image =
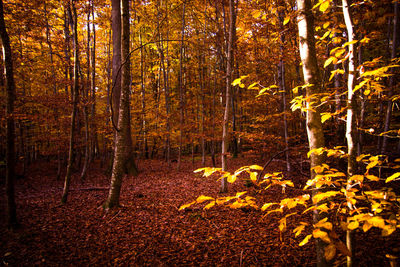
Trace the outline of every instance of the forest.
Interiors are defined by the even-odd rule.
[[[0,30],[2,49],[0,60],[0,246],[1,266],[353,266],[397,266],[400,262],[400,89],[400,6],[396,0],[37,0],[0,0]]]

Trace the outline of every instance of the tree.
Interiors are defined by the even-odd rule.
[[[222,151],[221,158],[222,170],[225,171],[227,170],[227,160],[229,140],[229,114],[231,98],[232,69],[233,63],[233,32],[235,27],[234,22],[234,0],[229,0],[229,28],[227,46],[226,76],[225,95],[225,108],[223,121],[222,140]],[[224,177],[221,181],[221,187],[220,192],[227,192],[227,181]]]
[[[114,151],[114,156],[111,180],[111,184],[107,200],[104,206],[107,209],[119,206],[119,199],[123,175],[124,175],[127,162],[131,156],[130,149],[131,149],[130,136],[130,115],[129,111],[130,107],[130,67],[129,48],[130,44],[129,9],[129,0],[121,0],[121,8],[122,26],[121,35],[122,39],[121,46],[121,55],[124,60],[122,67],[121,78],[122,77],[120,102],[118,116],[118,127],[116,130],[116,139]]]
[[[74,151],[76,130],[75,127],[77,113],[79,100],[79,91],[80,87],[79,78],[79,56],[78,33],[77,13],[76,11],[75,0],[71,0],[67,5],[69,19],[73,34],[74,65],[74,79],[72,97],[72,110],[70,130],[69,148],[68,157],[68,162],[63,191],[61,203],[66,203],[69,191],[69,187],[71,179],[72,172],[73,156]]]
[[[8,226],[12,229],[18,226],[16,211],[15,195],[14,190],[14,182],[16,174],[15,171],[15,162],[16,158],[15,153],[15,143],[14,110],[14,104],[16,96],[14,78],[12,54],[9,37],[4,19],[3,1],[0,0],[0,34],[2,42],[4,58],[4,68],[6,79],[6,110],[5,114],[6,120],[6,182],[7,208],[7,217]]]
[[[298,19],[299,48],[303,69],[303,74],[306,87],[306,93],[307,99],[306,106],[307,110],[306,117],[306,123],[309,146],[310,151],[316,149],[325,147],[324,135],[321,120],[321,115],[317,103],[316,95],[321,91],[321,80],[316,55],[314,31],[314,17],[312,11],[312,5],[310,0],[297,0],[298,10]],[[312,151],[310,158],[310,165],[311,179],[315,179],[316,173],[314,168],[323,164],[325,160],[324,154],[319,154]],[[324,242],[319,239],[316,240],[317,260],[317,266],[327,266],[328,264],[325,259],[324,254]],[[319,222],[322,218],[318,211],[315,211],[313,215],[313,219],[315,223]],[[312,194],[316,194],[318,190],[314,189]]]

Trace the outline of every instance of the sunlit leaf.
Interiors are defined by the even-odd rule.
[[[385,181],[387,183],[392,181],[399,177],[400,177],[400,172],[398,172],[388,177]]]
[[[359,226],[359,222],[357,221],[352,221],[347,225],[347,229],[352,230],[354,230],[358,228]]]
[[[286,17],[283,23],[283,25],[285,25],[290,21],[290,17]]]
[[[264,211],[270,207],[271,206],[275,204],[278,204],[276,203],[267,203],[263,204],[263,206],[261,208],[262,211]]]
[[[263,170],[263,167],[262,167],[258,165],[252,165],[248,168],[255,170]]]
[[[234,183],[236,181],[237,177],[236,175],[231,175],[227,176],[227,181],[230,183]]]
[[[327,232],[323,231],[322,230],[317,228],[318,229],[314,229],[312,234],[314,238],[319,238],[325,242],[328,243],[332,242],[331,241],[329,237]]]
[[[319,10],[322,12],[324,12],[329,8],[330,4],[330,0],[326,0],[324,1],[323,1],[319,7]]]
[[[307,244],[312,236],[312,234],[310,234],[306,236],[303,240],[303,242],[302,240],[299,244],[299,246],[303,246],[303,245]]]
[[[301,234],[301,233],[305,228],[306,225],[300,225],[296,227],[293,231],[294,234],[295,232],[295,237],[296,237]]]
[[[182,205],[179,209],[179,211],[184,209],[196,203],[196,201],[193,201],[193,202],[186,204]]]
[[[388,236],[392,234],[396,229],[396,227],[392,225],[386,225],[382,230],[382,236]]]
[[[331,231],[333,227],[332,223],[328,222],[327,219],[329,218],[325,218],[321,220],[316,224],[314,226],[318,228],[324,228]]]
[[[327,120],[331,118],[331,114],[329,113],[323,113],[325,114],[320,114],[322,115],[321,118],[321,123],[323,123]]]
[[[331,64],[333,61],[334,65],[336,61],[337,63],[337,61],[336,57],[330,56],[332,57],[330,57],[326,60],[324,64],[324,68],[325,68]]]
[[[214,200],[214,198],[212,197],[207,196],[203,195],[202,195],[200,196],[196,199],[197,204],[198,203],[201,203],[208,200]]]
[[[325,192],[317,193],[317,194],[313,196],[313,203],[317,203],[327,198],[332,197],[343,193],[339,192],[340,191],[327,191],[329,192]]]
[[[216,202],[214,201],[211,202],[204,207],[203,209],[206,209],[204,210],[208,209],[213,208],[211,207],[215,206]]]

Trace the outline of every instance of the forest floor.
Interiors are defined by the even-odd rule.
[[[297,246],[306,234],[296,238],[292,232],[294,225],[300,221],[300,214],[288,218],[288,230],[281,235],[278,227],[280,218],[275,215],[264,217],[262,211],[251,209],[232,209],[220,206],[204,211],[204,203],[184,211],[178,211],[180,205],[194,201],[199,195],[219,196],[219,183],[215,177],[204,178],[192,171],[202,166],[198,163],[193,165],[191,161],[184,162],[180,172],[176,170],[176,162],[169,170],[165,162],[158,160],[138,160],[138,166],[141,172],[137,177],[125,177],[121,194],[122,207],[106,212],[101,207],[108,194],[109,179],[104,175],[104,170],[93,165],[84,183],[79,182],[77,174],[73,178],[68,203],[60,206],[63,180],[56,181],[56,164],[43,162],[30,167],[26,177],[17,181],[16,188],[17,214],[22,228],[12,232],[5,228],[5,198],[4,185],[1,185],[0,198],[0,266],[120,266],[180,266],[185,265],[208,266],[313,266],[316,261],[313,241],[302,247]],[[361,233],[358,237],[356,257],[360,266],[389,266],[385,254],[394,247],[398,248],[400,237],[393,236],[389,239],[382,238],[379,232],[371,232],[367,235]],[[259,199],[259,203],[274,202],[288,196],[302,193],[288,190],[284,194],[279,187],[259,194],[257,188],[245,186],[244,182],[237,182],[229,187],[229,194],[233,195],[237,192],[246,191]],[[230,160],[231,171],[243,165],[262,164],[259,159],[251,157]],[[269,166],[269,171],[280,171],[285,167],[279,162],[273,162]],[[305,179],[292,174],[291,178],[301,181]]]

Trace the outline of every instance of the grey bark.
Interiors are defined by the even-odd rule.
[[[315,45],[314,28],[314,19],[312,11],[312,5],[311,0],[297,0],[298,12],[299,47],[300,55],[302,61],[303,73],[305,84],[312,85],[306,88],[306,95],[308,98],[306,105],[307,109],[306,118],[306,123],[309,146],[309,150],[324,147],[325,143],[321,119],[320,111],[316,104],[311,102],[319,102],[313,95],[321,91],[321,79],[317,61]],[[322,240],[318,239],[316,241],[317,266],[329,266],[330,264],[325,260],[324,253],[325,244]],[[320,165],[325,162],[325,156],[320,154],[313,153],[310,155],[311,179],[315,178],[316,174],[313,168]],[[317,211],[313,213],[313,219],[315,223],[324,217]],[[313,194],[317,194],[318,190],[314,188],[313,190]],[[310,109],[311,105],[312,105],[314,109]]]

